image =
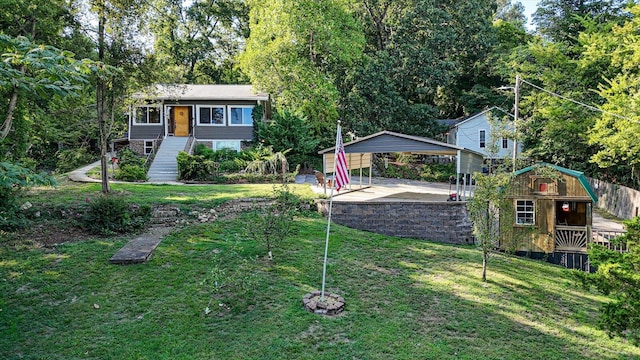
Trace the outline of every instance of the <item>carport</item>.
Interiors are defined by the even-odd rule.
[[[483,163],[483,155],[479,153],[454,145],[441,142],[428,138],[409,135],[387,131],[383,131],[343,144],[349,171],[360,170],[359,184],[360,189],[372,186],[372,172],[373,158],[372,154],[385,153],[404,153],[447,156],[456,156],[456,192],[462,200],[466,200],[471,191],[469,180],[474,172],[482,171]],[[326,180],[330,174],[331,177],[335,168],[335,146],[317,152],[323,156],[323,173]],[[363,185],[363,169],[368,169],[369,174],[368,185]],[[347,189],[352,190],[352,180]]]

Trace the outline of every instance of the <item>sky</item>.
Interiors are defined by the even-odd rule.
[[[528,22],[527,27],[531,29],[532,27],[531,22],[533,13],[536,11],[539,0],[518,0],[524,5],[525,9],[525,14],[528,18]]]

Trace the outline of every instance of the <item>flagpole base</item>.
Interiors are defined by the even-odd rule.
[[[321,291],[314,291],[307,294],[303,297],[302,303],[306,310],[313,313],[323,315],[334,316],[340,314],[344,310],[345,304],[344,298],[336,294],[325,294],[324,301],[321,301]]]

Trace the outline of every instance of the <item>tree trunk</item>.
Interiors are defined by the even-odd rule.
[[[483,255],[482,272],[482,281],[485,282],[486,282],[487,261],[487,251],[483,251]]]
[[[97,117],[100,140],[101,162],[101,175],[102,193],[110,193],[110,188],[108,176],[107,157],[107,135],[105,129],[106,122],[105,97],[105,82],[100,73],[98,73],[96,84],[96,93]],[[98,7],[99,14],[98,35],[98,59],[100,62],[104,62],[105,37],[105,14],[104,3],[101,3]]]
[[[0,135],[0,141],[5,139],[8,135],[10,131],[12,126],[13,114],[15,110],[17,105],[18,91],[17,86],[14,86],[11,96],[8,109],[7,111],[7,115],[2,125]]]

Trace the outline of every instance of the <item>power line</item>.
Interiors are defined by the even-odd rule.
[[[571,102],[578,105],[585,107],[591,110],[596,111],[616,117],[622,119],[631,121],[636,123],[640,123],[640,121],[627,117],[618,114],[603,110],[594,106],[583,103],[578,101],[556,93],[549,90],[545,89],[530,82],[521,78],[520,81],[521,81],[537,89],[552,95]]]

